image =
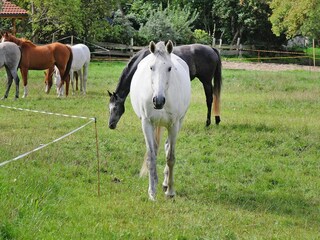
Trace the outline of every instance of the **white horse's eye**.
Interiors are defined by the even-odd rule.
[[[153,70],[153,66],[150,66],[150,70],[152,71]]]
[[[168,72],[170,72],[172,68],[173,67],[169,67],[168,70]]]

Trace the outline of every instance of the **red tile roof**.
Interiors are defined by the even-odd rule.
[[[28,15],[27,11],[10,2],[11,1],[3,0],[2,1],[2,9],[0,9],[0,17],[15,18],[23,18],[28,16]]]

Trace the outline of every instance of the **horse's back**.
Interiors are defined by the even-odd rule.
[[[90,61],[90,51],[88,47],[86,45],[82,44],[77,44],[71,47],[73,55],[72,70],[77,71],[75,70],[80,70],[84,65],[88,65]]]
[[[174,48],[173,52],[184,60],[188,64],[191,78],[192,79],[196,77],[203,77],[208,76],[212,78],[216,68],[217,68],[220,61],[220,57],[217,51],[216,51],[211,47],[205,45],[199,44],[193,44],[187,45],[178,46]]]
[[[2,42],[4,43],[0,43],[0,63],[1,67],[5,64],[10,68],[17,68],[19,64],[21,56],[21,52],[19,48],[15,43],[11,42]]]

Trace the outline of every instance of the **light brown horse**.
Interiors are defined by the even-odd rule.
[[[65,80],[67,82],[66,95],[68,95],[69,77],[69,72],[71,67],[73,55],[72,54],[71,48],[63,44],[57,42],[45,45],[39,46],[36,45],[30,41],[22,38],[17,38],[11,34],[6,32],[2,36],[2,42],[7,41],[13,42],[20,46],[22,55],[20,65],[19,65],[24,84],[24,93],[23,97],[26,97],[28,94],[27,84],[28,70],[43,70],[48,69],[45,80],[46,88],[46,93],[49,93],[52,85],[52,75],[54,68],[55,64],[58,68],[62,77],[60,87],[64,84]]]

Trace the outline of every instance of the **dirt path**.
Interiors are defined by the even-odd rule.
[[[262,63],[248,63],[240,62],[222,61],[222,67],[226,69],[238,69],[251,70],[272,71],[277,71],[296,70],[300,70],[313,71],[320,72],[320,67],[316,67],[306,66],[291,64],[282,64]]]

